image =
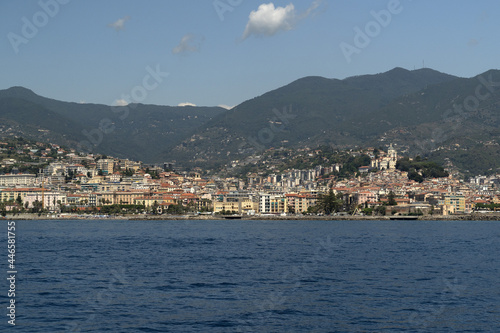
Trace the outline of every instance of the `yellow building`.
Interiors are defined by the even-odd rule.
[[[462,195],[454,194],[456,195],[445,195],[444,197],[443,204],[447,206],[452,206],[454,212],[465,212],[466,208],[465,201],[465,197]]]
[[[288,213],[288,199],[284,196],[274,196],[270,198],[270,212],[271,214],[275,214]]]
[[[28,194],[42,194],[42,190],[43,192],[47,192],[50,190],[39,188],[11,188],[13,189],[8,189],[0,190],[0,202],[14,201],[16,200],[18,196],[20,196],[23,203],[26,201],[26,198]]]
[[[149,193],[149,191],[114,191],[112,192],[103,192],[101,199],[103,204],[106,205],[118,204],[122,204],[126,205],[135,204],[135,199],[138,197],[144,196],[145,192]]]
[[[239,214],[247,214],[252,211],[256,212],[258,209],[258,202],[253,202],[250,198],[245,198],[238,201],[224,201],[222,202],[214,201],[213,205],[213,209],[214,213],[219,213],[223,211],[233,211]]]
[[[156,204],[159,205],[169,205],[176,204],[176,200],[173,197],[169,196],[143,196],[139,197],[136,197],[133,202],[137,205],[143,205],[147,208],[149,208]]]

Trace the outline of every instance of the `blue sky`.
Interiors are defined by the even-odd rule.
[[[441,0],[374,0],[370,1],[324,0],[253,1],[249,0],[133,0],[51,0],[29,1],[5,0],[0,2],[0,89],[16,86],[24,86],[43,96],[73,102],[101,103],[111,105],[138,101],[146,104],[177,105],[184,103],[207,106],[223,105],[233,106],[305,76],[315,75],[331,78],[343,78],[355,75],[381,73],[398,66],[409,69],[428,67],[457,76],[470,77],[490,69],[497,69],[500,56],[499,30],[500,2],[495,0],[463,1]]]

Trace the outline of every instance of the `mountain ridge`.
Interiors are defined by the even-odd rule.
[[[62,122],[73,130],[68,132],[53,133],[54,137],[63,138],[73,146],[84,141],[90,142],[89,136],[82,135],[82,131],[102,135],[104,139],[97,144],[90,144],[92,150],[119,157],[127,157],[148,162],[177,161],[179,165],[210,167],[224,164],[231,160],[242,160],[268,148],[291,147],[315,147],[323,145],[339,149],[358,146],[382,146],[389,140],[399,146],[401,151],[418,151],[432,157],[440,146],[450,147],[462,138],[468,147],[483,140],[498,141],[500,90],[491,93],[488,99],[479,103],[478,109],[471,113],[443,117],[454,104],[466,100],[480,83],[480,76],[500,83],[500,71],[490,70],[470,78],[462,78],[426,68],[411,71],[397,67],[384,73],[361,75],[340,79],[317,76],[306,76],[243,102],[229,110],[216,107],[178,107],[142,104],[114,107],[98,104],[83,104],[59,101],[43,97],[26,88],[14,87],[0,91],[0,119],[15,124],[18,135],[23,133],[22,125],[15,118],[4,119],[8,113],[2,107],[6,97],[30,101],[60,116]],[[99,125],[104,119],[113,130],[106,134]],[[34,137],[36,124],[31,124],[27,132]],[[56,132],[54,127],[48,131]]]
[[[456,79],[456,77],[431,70],[414,72],[399,68],[384,73],[359,76],[342,80],[311,76],[298,79],[286,85],[244,102],[238,105],[228,112],[224,112],[206,124],[205,129],[186,140],[169,153],[181,159],[188,159],[192,162],[206,163],[221,154],[220,150],[225,150],[226,155],[238,153],[238,147],[247,147],[240,155],[251,152],[252,147],[268,148],[272,146],[301,144],[311,140],[311,137],[319,137],[312,141],[335,141],[338,146],[360,143],[344,130],[350,126],[349,121],[352,114],[364,116],[376,110],[398,96],[419,90],[429,85]],[[272,130],[279,117],[276,111],[281,112],[285,106],[295,119],[283,124],[278,123],[280,130]],[[323,130],[325,140],[320,137]],[[262,138],[266,132],[268,139]],[[429,79],[421,79],[427,75]],[[219,147],[218,151],[212,147]],[[294,137],[289,137],[292,132]],[[416,72],[417,78],[413,77]]]

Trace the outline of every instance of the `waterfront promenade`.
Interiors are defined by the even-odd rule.
[[[82,215],[70,214],[66,215],[60,214],[43,214],[41,215],[24,213],[26,214],[17,214],[16,216],[8,215],[2,220],[97,220],[105,219],[114,220],[212,220],[226,220],[225,216],[219,215],[145,215],[141,214],[131,215],[133,214],[111,216],[95,215]],[[326,221],[345,220],[368,220],[366,221],[390,220],[392,216],[370,216],[354,215],[334,216],[298,215],[289,215],[285,216],[277,215],[243,215],[240,220],[322,220]],[[500,221],[500,212],[493,212],[489,213],[458,214],[445,216],[441,215],[430,215],[418,216],[417,221],[458,221],[462,220],[475,221]]]

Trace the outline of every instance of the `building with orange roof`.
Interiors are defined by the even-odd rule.
[[[293,206],[289,203],[289,207],[293,207],[293,209],[295,213],[303,213],[308,211],[309,207],[312,207],[316,205],[317,201],[317,197],[316,195],[308,194],[299,194],[294,198],[293,205]]]
[[[135,197],[134,200],[134,204],[139,205],[143,205],[148,208],[152,207],[156,203],[158,205],[168,206],[171,205],[176,204],[176,200],[174,197],[166,195],[159,195],[157,196],[143,196]]]
[[[106,192],[102,192],[102,200],[103,204],[107,205],[118,204],[135,204],[135,197],[145,196],[143,195],[150,192],[147,190],[135,190],[133,191],[120,191]]]

